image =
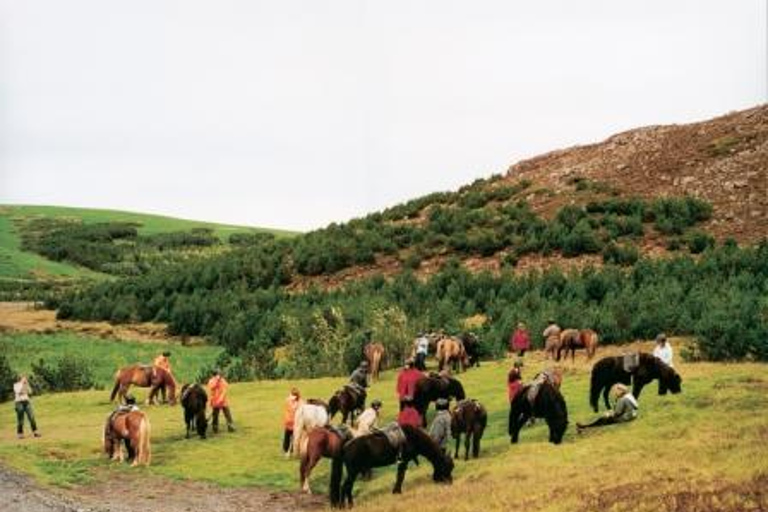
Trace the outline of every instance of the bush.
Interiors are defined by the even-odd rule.
[[[44,359],[40,359],[37,363],[33,363],[30,378],[30,384],[37,393],[71,391],[90,389],[95,386],[95,380],[91,362],[78,356],[72,355],[64,355],[51,364],[47,363]]]
[[[687,243],[689,249],[692,254],[698,254],[715,245],[715,241],[713,237],[703,232],[698,231],[689,235]]]
[[[623,266],[632,266],[639,260],[639,251],[634,246],[630,245],[621,246],[611,242],[603,251],[603,261],[606,263],[611,263]]]
[[[0,354],[0,402],[4,402],[13,398],[13,385],[18,380],[18,376],[11,368],[7,358],[4,354]]]

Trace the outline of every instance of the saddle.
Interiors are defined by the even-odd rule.
[[[633,373],[639,366],[639,353],[635,352],[636,353],[628,353],[622,355],[622,367],[625,372],[629,373]]]
[[[343,443],[352,438],[353,436],[352,432],[348,425],[344,424],[339,425],[327,425],[325,428],[334,433],[341,439]]]
[[[541,387],[543,384],[548,383],[553,384],[553,380],[550,374],[545,370],[536,375],[536,376],[529,386],[526,392],[526,397],[532,408],[534,405],[537,397]]]
[[[399,452],[401,448],[405,443],[406,439],[402,429],[396,422],[393,422],[375,431],[373,435],[383,435],[394,449]]]
[[[363,387],[356,383],[351,382],[344,385],[348,393],[350,394],[356,404],[357,403],[364,402],[367,395],[366,391]]]

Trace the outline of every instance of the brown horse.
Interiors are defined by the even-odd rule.
[[[136,364],[119,369],[115,375],[115,384],[110,396],[110,401],[114,401],[117,396],[119,401],[124,402],[126,393],[132,384],[142,387],[151,387],[147,402],[154,405],[154,399],[159,390],[164,387],[168,389],[169,395],[169,403],[173,406],[176,402],[176,383],[172,375],[164,369],[156,366]]]
[[[331,458],[340,457],[342,448],[346,442],[352,439],[352,433],[350,429],[342,426],[338,427],[324,426],[326,427],[316,428],[309,432],[306,450],[301,452],[300,469],[300,477],[301,489],[303,492],[311,494],[311,490],[309,484],[309,477],[313,469],[322,457]]]
[[[459,402],[451,414],[451,431],[452,435],[456,440],[454,458],[458,458],[462,432],[465,434],[465,455],[464,459],[468,461],[469,455],[470,441],[472,444],[472,450],[473,458],[479,458],[480,442],[487,424],[487,412],[484,406],[476,400],[472,399],[467,399]]]
[[[369,377],[371,381],[377,381],[379,378],[379,374],[386,352],[384,345],[377,342],[369,343],[364,347],[364,355],[369,365]]]
[[[150,435],[151,429],[149,421],[144,412],[137,411],[116,411],[109,416],[104,428],[103,444],[105,453],[113,460],[124,461],[121,441],[125,444],[128,454],[128,460],[132,462],[132,467],[141,464],[150,465],[151,457]]]
[[[459,338],[448,336],[438,341],[436,351],[436,357],[438,361],[438,370],[440,371],[448,365],[451,365],[454,371],[465,370],[469,365],[469,360],[463,343]]]
[[[341,412],[342,416],[342,423],[346,423],[348,418],[352,424],[357,414],[363,412],[367,395],[365,389],[353,386],[348,384],[335,392],[328,402],[328,409],[329,419],[333,418],[337,412]]]
[[[572,356],[572,363],[575,359],[575,353],[576,349],[584,348],[590,361],[595,354],[598,343],[598,336],[596,332],[590,329],[584,329],[580,331],[575,329],[566,329],[560,333],[560,341],[556,351],[556,359],[558,362],[564,349],[566,359],[569,349]]]

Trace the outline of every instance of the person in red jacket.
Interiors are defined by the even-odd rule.
[[[516,329],[510,339],[509,348],[510,352],[513,353],[517,352],[519,357],[523,357],[528,349],[529,351],[531,345],[529,333],[524,323],[519,322]]]
[[[397,423],[401,426],[408,425],[419,428],[422,427],[422,419],[418,411],[415,407],[411,399],[407,399],[401,404],[402,408],[397,418]]]
[[[421,371],[417,370],[414,366],[414,360],[410,358],[405,361],[404,369],[398,374],[396,389],[397,395],[400,405],[400,410],[403,411],[405,400],[412,400],[415,394],[416,384],[424,375]]]
[[[511,405],[512,401],[522,388],[522,378],[521,369],[523,365],[523,361],[518,359],[508,373],[507,392],[508,390],[508,399]]]

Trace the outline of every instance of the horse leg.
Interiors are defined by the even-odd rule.
[[[473,458],[478,458],[480,450],[480,441],[482,436],[482,432],[478,426],[473,427]]]
[[[457,459],[459,455],[459,451],[461,436],[461,432],[457,431],[455,439],[456,443],[455,442],[455,447],[454,458]]]
[[[398,464],[396,481],[392,493],[395,494],[402,494],[402,486],[407,468],[408,464],[408,460],[404,460]]]
[[[603,391],[603,397],[606,408],[606,409],[610,409],[609,395],[611,386],[606,386]]]
[[[347,465],[347,476],[344,483],[342,491],[342,505],[346,501],[349,507],[353,506],[352,490],[357,476],[357,470],[351,468]]]
[[[465,435],[465,456],[464,460],[467,461],[469,458],[469,452],[472,433],[471,432],[471,427],[470,427],[466,430]]]

